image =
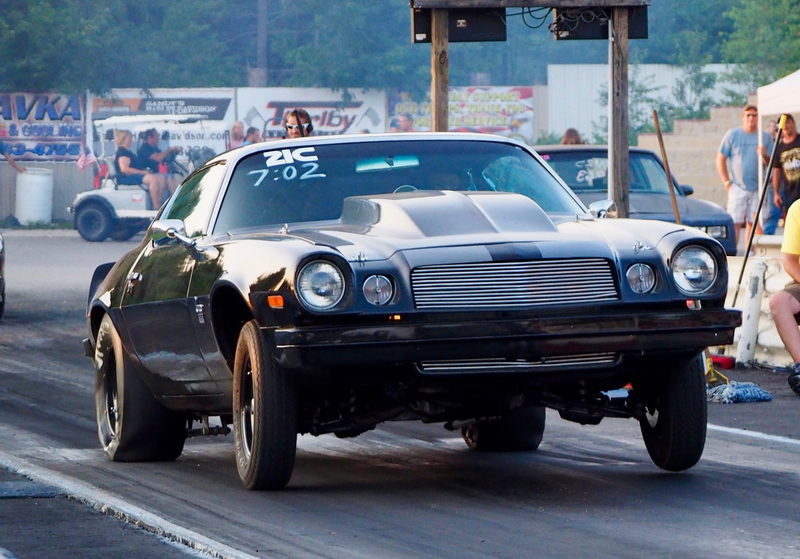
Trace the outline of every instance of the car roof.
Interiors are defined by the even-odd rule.
[[[418,133],[393,133],[329,135],[287,139],[273,139],[232,149],[212,159],[209,163],[230,158],[231,156],[242,157],[248,154],[263,151],[267,149],[272,150],[312,145],[349,144],[380,142],[391,142],[412,141],[416,142],[439,141],[475,141],[491,143],[506,143],[516,145],[530,151],[530,146],[517,140],[497,135],[480,133],[462,132],[422,132]]]
[[[580,151],[603,152],[608,152],[608,145],[592,144],[550,144],[548,145],[534,145],[532,148],[538,152],[545,152],[549,153],[560,152],[575,152]],[[655,153],[651,150],[635,146],[629,146],[629,151],[639,153],[651,154],[655,155]]]

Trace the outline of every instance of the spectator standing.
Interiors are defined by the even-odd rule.
[[[284,122],[284,127],[287,138],[298,138],[308,136],[313,132],[313,127],[309,113],[305,110],[301,108],[294,108],[285,115]]]
[[[786,114],[785,126],[781,136],[781,142],[776,146],[775,159],[773,165],[772,185],[774,189],[774,202],[786,212],[796,200],[800,199],[800,137],[798,136],[796,123],[792,115]]]
[[[764,234],[771,235],[775,235],[779,221],[785,212],[781,205],[775,198],[775,190],[771,181],[767,186],[767,191],[764,197],[764,205],[762,208],[761,221],[761,225]],[[764,161],[768,163],[771,151],[777,137],[777,121],[770,121],[767,126],[767,132],[771,139],[770,143],[761,147],[759,151]]]
[[[574,128],[569,128],[565,130],[560,143],[566,145],[580,144],[584,144],[579,132]]]
[[[249,127],[245,135],[242,145],[248,145],[259,142],[264,141],[258,128],[254,127]]]
[[[410,113],[401,113],[396,116],[397,124],[398,128],[397,132],[414,132],[413,118]]]
[[[243,144],[245,138],[245,134],[244,123],[240,121],[235,121],[232,125],[230,130],[228,144],[228,149],[239,147]]]
[[[747,104],[742,112],[742,126],[727,131],[722,140],[716,159],[717,171],[727,191],[728,196],[727,211],[733,217],[735,239],[738,245],[740,229],[745,226],[746,238],[749,238],[760,198],[759,197],[758,171],[760,162],[764,159],[765,150],[759,151],[758,146],[771,146],[769,134],[762,132],[762,141],[758,142],[758,112],[755,106]],[[761,228],[756,225],[757,231],[761,233]]]
[[[787,211],[783,240],[781,248],[783,269],[790,277],[792,281],[782,290],[772,294],[769,299],[769,305],[777,331],[794,363],[790,369],[788,380],[788,384],[795,393],[800,395],[800,329],[797,324],[800,319],[800,201],[795,201]]]

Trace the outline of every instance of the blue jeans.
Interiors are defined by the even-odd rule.
[[[776,206],[774,202],[774,189],[773,185],[769,185],[767,188],[763,206],[761,209],[761,215],[760,222],[765,235],[774,235],[776,231],[779,219],[782,217],[782,208]]]

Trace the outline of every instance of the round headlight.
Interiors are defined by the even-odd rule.
[[[327,260],[317,260],[307,263],[300,271],[297,278],[297,292],[303,304],[313,310],[327,310],[333,307],[342,300],[345,288],[345,283],[343,275],[340,269]]]
[[[698,295],[709,289],[717,278],[717,269],[716,262],[712,254],[704,248],[699,246],[687,246],[675,253],[672,260],[672,271],[673,277],[679,289],[687,295]]]
[[[393,287],[391,282],[387,277],[380,275],[372,275],[366,279],[362,287],[363,293],[368,302],[374,305],[383,305],[389,302],[393,295]]]
[[[655,285],[655,273],[651,267],[642,263],[637,263],[628,268],[626,275],[629,284],[632,290],[636,293],[642,294],[651,291]]]

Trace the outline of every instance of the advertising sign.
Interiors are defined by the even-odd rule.
[[[61,95],[57,93],[0,93],[0,139],[3,143],[7,152],[15,159],[25,161],[75,161],[81,153],[84,143],[84,135],[83,115],[85,111],[85,101],[82,95]]]
[[[233,108],[234,88],[193,88],[191,89],[152,89],[148,90],[132,89],[113,89],[110,95],[101,97],[91,97],[90,102],[91,118],[98,119],[114,115],[135,114],[150,114],[193,115],[202,116],[209,120],[233,120]]]
[[[490,133],[513,138],[530,143],[534,135],[533,86],[470,86],[468,87],[452,87],[448,89],[449,104],[448,109],[449,130],[456,131]],[[392,117],[404,113],[411,115],[416,130],[429,131],[431,127],[431,110],[429,101],[418,103],[410,100],[403,94],[390,105],[390,113]]]
[[[246,88],[237,90],[237,108],[240,120],[245,124],[245,128],[254,127],[259,129],[265,139],[284,137],[283,120],[293,108],[304,108],[310,115],[315,135],[331,135],[336,134],[382,132],[386,131],[386,95],[383,91],[369,90],[335,90],[323,88]]]
[[[147,90],[133,89],[113,89],[108,96],[89,98],[91,117],[96,130],[129,129],[134,135],[134,152],[140,141],[139,136],[145,129],[154,128],[162,135],[160,147],[175,146],[182,147],[180,155],[187,158],[191,153],[204,152],[206,160],[209,154],[221,153],[227,149],[229,127],[235,115],[233,88],[207,88],[173,89],[164,88]],[[104,137],[105,145],[96,150],[100,153],[113,154],[116,149],[110,137]],[[111,125],[104,123],[111,117],[131,117],[130,121]],[[178,121],[181,116],[190,122]],[[175,117],[165,120],[164,115]]]

